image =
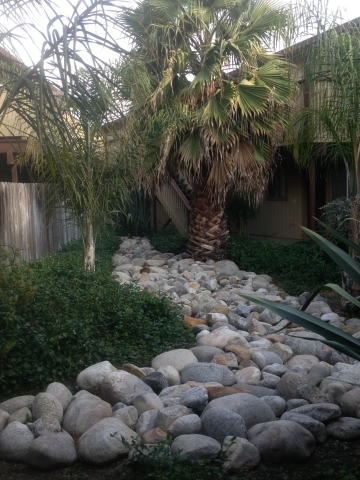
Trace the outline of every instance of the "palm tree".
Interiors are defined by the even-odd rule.
[[[35,33],[44,40],[38,61],[29,67],[12,61],[0,63],[1,92],[7,95],[0,111],[3,120],[10,109],[22,120],[29,138],[24,158],[39,180],[52,186],[48,198],[51,205],[61,202],[71,210],[84,235],[84,268],[92,272],[95,268],[95,249],[94,228],[100,224],[113,199],[124,195],[131,176],[131,170],[124,171],[124,163],[119,152],[109,148],[107,137],[102,131],[109,111],[116,112],[118,108],[116,89],[111,79],[111,69],[103,59],[93,53],[93,45],[101,45],[108,54],[122,51],[106,29],[107,25],[113,24],[115,2],[105,4],[100,0],[87,0],[73,7],[68,3],[70,14],[66,16],[56,12],[56,3],[51,0],[36,1],[16,0],[9,2],[1,2],[0,6],[7,15],[12,15],[12,21],[19,20],[10,32],[4,32],[3,38],[5,46],[12,47],[16,44],[19,27],[28,42]],[[40,30],[33,25],[22,24],[24,14],[33,13],[32,8],[46,8],[50,23]]]
[[[228,234],[225,210],[225,197],[230,189],[240,190],[243,196],[259,202],[267,185],[274,152],[287,124],[293,91],[290,64],[272,52],[278,41],[287,36],[293,24],[287,8],[272,0],[170,0],[166,2],[159,0],[144,0],[133,8],[123,8],[118,18],[119,24],[128,39],[132,42],[130,51],[124,56],[119,69],[122,94],[131,104],[129,120],[135,131],[141,132],[141,142],[138,147],[141,154],[147,161],[146,179],[156,177],[160,183],[175,172],[179,172],[194,184],[189,229],[189,251],[195,259],[222,258]]]

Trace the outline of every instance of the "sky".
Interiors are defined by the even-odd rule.
[[[335,10],[340,9],[344,22],[360,16],[360,0],[328,0],[328,5],[330,10]],[[29,66],[32,62],[36,62],[39,58],[38,48],[29,42],[25,42],[25,45],[19,49],[17,48],[19,56]],[[58,9],[60,13],[68,14],[71,10],[68,3],[76,4],[79,0],[58,0]],[[116,56],[112,52],[99,50],[99,55],[104,55],[104,61]],[[33,21],[45,27],[49,20],[37,16]],[[131,0],[119,0],[119,2],[128,5],[133,1]],[[38,40],[34,42],[41,46],[42,40],[38,39]],[[283,2],[287,3],[291,0],[282,0]],[[325,3],[327,0],[318,0]],[[126,43],[122,42],[123,46],[126,46]],[[310,2],[313,0],[302,0]]]

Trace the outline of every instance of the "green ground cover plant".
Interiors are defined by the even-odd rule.
[[[229,239],[227,247],[227,257],[232,260],[243,270],[256,272],[258,274],[265,273],[273,277],[274,283],[291,295],[298,295],[305,291],[313,291],[323,284],[325,279],[330,282],[336,283],[340,281],[340,270],[337,266],[320,248],[320,247],[309,241],[302,241],[288,244],[271,242],[270,241],[258,242],[252,240],[248,238],[237,235],[232,235]]]
[[[170,233],[164,230],[162,230],[153,235],[151,239],[151,243],[156,250],[162,253],[172,253],[175,255],[185,252],[187,248],[187,237],[182,235],[178,233]]]
[[[10,307],[6,303],[7,289],[0,289],[0,306],[5,304],[10,312],[7,317],[2,316],[0,322],[0,391],[4,394],[26,392],[43,386],[52,381],[63,381],[73,378],[86,366],[106,359],[118,366],[128,361],[144,366],[154,356],[168,349],[185,347],[193,342],[193,335],[183,329],[176,307],[165,295],[154,295],[129,285],[120,285],[111,278],[111,257],[119,246],[119,237],[112,232],[106,232],[99,237],[96,261],[96,272],[90,273],[82,270],[82,245],[80,240],[66,245],[58,254],[24,265],[14,266],[14,275],[20,278],[13,284],[13,297],[19,301]],[[23,284],[33,291],[24,308]],[[7,267],[1,264],[1,272]]]

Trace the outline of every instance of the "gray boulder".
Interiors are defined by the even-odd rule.
[[[260,461],[260,454],[257,448],[245,438],[234,438],[233,436],[229,436],[224,439],[224,442],[222,448],[222,452],[224,456],[223,469],[250,469],[259,465]]]
[[[24,407],[12,413],[8,419],[8,424],[13,422],[16,421],[24,424],[32,420],[32,413],[30,409],[26,407]]]
[[[38,469],[45,470],[68,467],[72,465],[77,459],[77,452],[73,438],[66,432],[61,432],[57,433],[46,433],[38,437],[32,442],[25,458],[26,463]]]
[[[209,409],[218,408],[227,409],[236,413],[244,419],[247,430],[258,423],[269,422],[275,420],[275,415],[269,406],[253,395],[245,393],[239,393],[215,399],[210,402],[205,409],[202,415],[204,415]]]
[[[86,393],[73,399],[65,413],[63,423],[63,429],[67,431],[71,435],[80,436],[84,433],[91,427],[101,420],[112,416],[112,409],[110,404],[102,400],[98,397],[89,393]]]
[[[157,424],[158,414],[159,410],[148,410],[141,414],[138,419],[136,427],[136,433],[141,436],[148,431],[153,429],[156,428]]]
[[[243,438],[245,438],[247,430],[244,419],[238,414],[227,409],[217,407],[208,410],[201,416],[202,428],[202,434],[213,438],[219,442],[222,443],[227,436],[233,436]]]
[[[344,417],[357,417],[357,411],[360,407],[360,388],[355,388],[345,393],[341,398],[340,403],[341,410]]]
[[[106,376],[101,383],[100,388],[100,397],[111,404],[114,404],[118,402],[122,402],[129,406],[135,397],[143,393],[154,392],[150,387],[137,377],[125,371],[115,371]]]
[[[50,415],[43,415],[38,419],[34,422],[28,425],[28,427],[32,432],[36,438],[45,434],[50,433],[57,433],[62,431],[61,426],[58,420]]]
[[[26,407],[30,409],[31,410],[32,409],[32,405],[35,397],[31,395],[24,395],[26,396],[22,396],[14,397],[1,403],[0,406],[0,410],[3,410],[9,413],[10,415],[16,411],[22,408]]]
[[[352,417],[341,417],[338,421],[329,423],[326,427],[326,431],[329,437],[339,440],[344,441],[360,440],[360,419],[356,419]]]
[[[80,388],[87,390],[92,390],[100,385],[103,380],[108,374],[117,370],[111,363],[107,361],[103,361],[88,367],[84,370],[78,374],[76,381]]]
[[[187,365],[191,363],[195,363],[198,361],[195,355],[191,350],[183,349],[178,349],[174,350],[168,351],[157,356],[152,360],[151,365],[156,371],[161,367],[169,365],[175,368],[179,373]]]
[[[195,387],[188,390],[181,396],[180,400],[180,404],[185,406],[202,412],[208,403],[208,393],[205,387]]]
[[[314,437],[318,443],[324,443],[326,440],[326,428],[324,424],[312,418],[307,415],[300,414],[293,411],[289,411],[291,412],[286,412],[282,415],[281,420],[289,420],[295,422],[299,424],[308,430]]]
[[[275,390],[277,395],[285,399],[286,401],[298,397],[297,390],[299,385],[308,381],[308,378],[306,374],[292,372],[290,371],[285,373],[277,384]]]
[[[8,461],[21,462],[25,461],[27,453],[34,439],[33,435],[26,425],[19,422],[12,422],[6,426],[6,427],[0,434],[0,456],[3,460]]]
[[[334,404],[326,403],[321,404],[317,404],[307,405],[301,406],[292,410],[293,413],[300,413],[304,415],[307,415],[316,420],[320,422],[325,423],[336,420],[341,416],[341,410],[339,406]]]
[[[210,346],[199,346],[191,349],[191,350],[194,354],[199,362],[203,362],[210,363],[213,358],[217,355],[221,355],[225,353],[224,351],[218,348]]]
[[[276,417],[276,418],[280,418],[282,414],[286,411],[286,401],[282,398],[278,396],[274,395],[270,395],[268,396],[264,396],[260,397],[263,402],[268,406],[270,407]]]
[[[52,394],[43,392],[35,396],[33,403],[32,408],[33,419],[36,420],[44,415],[50,415],[56,419],[61,423],[63,418],[63,407],[59,401]]]
[[[104,418],[90,428],[80,437],[78,446],[80,458],[87,462],[98,465],[103,465],[111,462],[123,455],[127,454],[129,450],[122,442],[122,437],[130,444],[134,441],[138,441],[138,435],[120,420],[116,418]]]
[[[176,438],[173,442],[171,446],[171,451],[173,454],[180,453],[188,459],[196,460],[211,459],[215,459],[218,455],[221,449],[221,444],[212,438],[203,435],[197,434],[191,434],[187,435],[181,435]]]
[[[201,420],[198,415],[194,414],[190,414],[181,417],[174,421],[170,426],[168,432],[173,439],[181,435],[194,434],[200,434],[201,432],[202,424]]]
[[[251,360],[258,365],[258,366],[261,370],[267,366],[267,365],[278,364],[282,364],[283,362],[281,358],[275,353],[265,350],[258,350],[260,351],[255,351],[252,355]]]
[[[247,438],[260,451],[261,460],[272,463],[286,463],[299,462],[308,459],[314,451],[315,445],[315,440],[313,435],[307,430],[297,423],[287,420],[279,420],[265,423],[261,423],[254,426],[248,431]]]
[[[210,363],[200,362],[202,363],[191,364],[187,365],[181,372],[181,382],[185,383],[189,381],[193,381],[205,383],[208,382],[216,382],[220,383],[225,386],[229,386],[235,383],[235,379],[234,375],[226,366]]]
[[[130,428],[135,431],[138,418],[138,414],[137,409],[133,406],[126,406],[123,408],[119,409],[114,412],[112,416],[115,418],[119,419],[123,422]]]
[[[54,383],[49,384],[46,389],[46,393],[50,393],[51,394],[60,402],[62,406],[64,411],[66,410],[71,401],[73,396],[69,389],[64,385],[62,383],[56,382],[52,382]]]
[[[179,418],[186,415],[193,414],[192,410],[182,405],[174,405],[172,406],[166,407],[158,411],[157,422],[156,426],[165,432],[167,432],[172,423]]]
[[[137,411],[139,416],[146,411],[151,410],[158,410],[164,407],[163,403],[160,397],[152,392],[148,392],[150,393],[146,393],[138,395],[133,399],[133,405]]]

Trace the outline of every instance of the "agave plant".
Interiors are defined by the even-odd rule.
[[[360,307],[360,301],[338,285],[330,283],[328,283],[314,292],[308,300],[303,306],[301,311],[286,305],[248,295],[241,295],[246,299],[265,308],[278,315],[298,325],[324,337],[323,343],[360,361],[360,341],[349,334],[305,312],[308,305],[324,287],[330,288],[355,305]],[[329,255],[334,261],[356,284],[360,284],[360,264],[353,258],[331,242],[312,230],[302,227],[303,231]],[[351,249],[360,253],[360,245],[344,237],[334,230],[321,222],[320,223],[332,235]]]

